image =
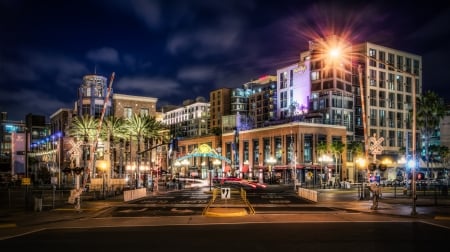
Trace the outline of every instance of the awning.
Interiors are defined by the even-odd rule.
[[[320,169],[322,168],[318,165],[311,165],[297,164],[296,167],[296,169]],[[289,165],[277,165],[272,168],[275,170],[293,169],[293,166]],[[334,168],[334,167],[335,166],[331,167]],[[262,167],[265,168],[267,167]]]

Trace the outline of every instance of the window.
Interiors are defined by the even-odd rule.
[[[413,74],[418,75],[419,75],[420,63],[418,60],[413,60]]]
[[[133,117],[132,116],[132,108],[130,107],[125,107],[124,110],[124,114],[123,116],[125,119]]]
[[[388,85],[388,89],[391,90],[395,90],[395,85],[394,78],[395,80],[394,74],[389,73],[388,76],[388,81],[387,79]]]
[[[147,108],[141,108],[140,111],[140,115],[143,116],[148,116],[149,114],[149,109]]]
[[[412,62],[411,58],[406,58],[405,61],[405,67],[406,67],[405,71],[409,73],[412,73]]]
[[[383,127],[386,126],[386,111],[384,110],[379,110],[379,126]]]
[[[374,59],[378,58],[376,56],[376,50],[371,48],[370,50],[369,48],[369,57]],[[376,67],[376,61],[371,59],[369,61],[369,66]]]
[[[370,126],[377,126],[377,110],[375,109],[370,109],[370,116],[369,114],[370,120]],[[371,135],[373,135],[372,133]]]
[[[397,55],[397,69],[402,70],[403,70],[403,63],[404,65],[403,61],[403,57],[399,55]]]
[[[380,63],[379,64],[379,68],[381,68],[385,69],[385,65],[386,64],[382,63],[386,61],[386,56],[385,52],[381,51],[379,53],[379,59]]]
[[[293,76],[293,71],[291,68],[290,73],[290,85],[292,88],[294,79]]]
[[[383,91],[379,91],[379,106],[382,107],[386,107],[386,93]]]
[[[386,74],[385,72],[381,72],[380,70],[379,75],[379,87],[381,88],[385,88],[386,86],[386,82],[385,84],[386,78]]]
[[[319,80],[320,78],[320,71],[315,71],[311,72],[311,80]]]
[[[394,71],[394,68],[390,66],[394,66],[395,62],[395,55],[391,53],[388,53],[388,58],[387,62],[389,66],[389,68],[388,69],[392,71],[393,69]]]
[[[377,94],[376,90],[371,89],[370,92],[370,105],[373,106],[377,106]]]
[[[280,74],[279,78],[280,80],[280,84],[279,82],[280,88],[281,89],[285,89],[287,86],[287,73],[285,72],[281,73]]]
[[[397,145],[398,147],[403,146],[404,146],[404,135],[402,131],[398,131],[397,134]]]
[[[372,86],[376,86],[376,70],[371,69],[369,72],[370,85]]]
[[[403,80],[403,76],[398,75],[396,76],[397,82],[397,91],[403,91],[403,84],[404,86]]]

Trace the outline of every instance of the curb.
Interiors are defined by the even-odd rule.
[[[244,216],[248,215],[248,214],[245,208],[222,208],[218,207],[220,208],[209,208],[204,215],[204,216],[213,217],[231,217]]]

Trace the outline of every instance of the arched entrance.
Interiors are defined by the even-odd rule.
[[[207,144],[203,144],[196,148],[190,153],[184,156],[178,158],[174,160],[174,164],[176,171],[175,173],[182,174],[188,177],[198,177],[202,179],[208,179],[210,186],[212,183],[212,177],[224,177],[224,168],[227,164],[231,164],[231,160],[221,155]],[[194,167],[194,170],[190,169],[194,163],[191,159],[197,159],[201,159],[199,160],[200,167]],[[214,170],[214,175],[212,174]]]

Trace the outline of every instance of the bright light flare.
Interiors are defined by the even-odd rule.
[[[330,49],[330,57],[333,58],[338,58],[340,55],[340,49],[338,48],[334,48]]]

